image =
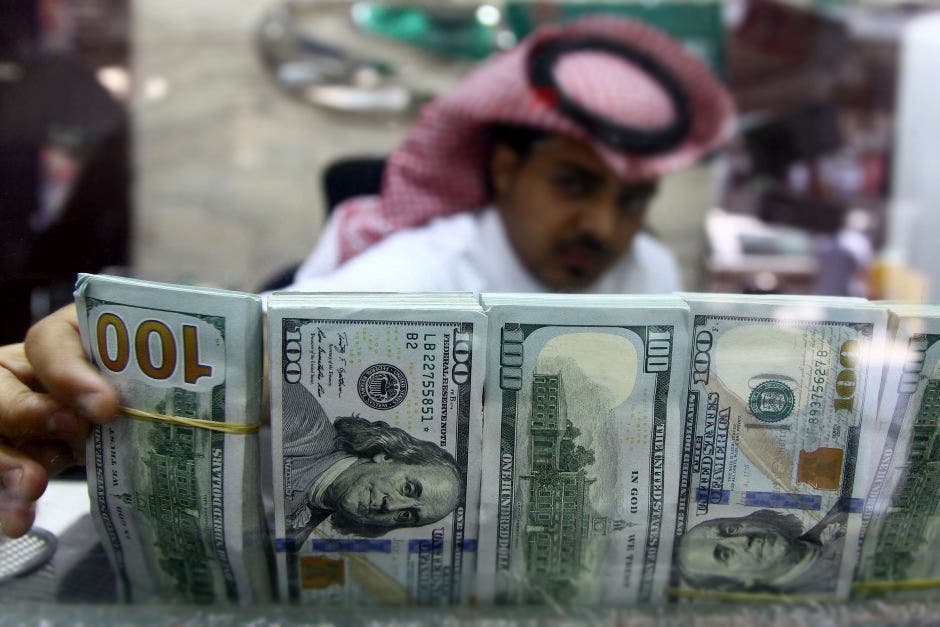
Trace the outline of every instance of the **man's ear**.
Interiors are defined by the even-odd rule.
[[[384,452],[379,452],[371,458],[374,463],[383,463],[390,462],[391,458]]]
[[[494,199],[498,199],[505,194],[510,187],[521,163],[521,159],[518,153],[506,144],[496,143],[491,150],[489,164],[489,173],[493,188]]]

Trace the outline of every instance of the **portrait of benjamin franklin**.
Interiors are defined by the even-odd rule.
[[[327,519],[339,533],[361,537],[378,537],[396,528],[422,526],[439,521],[455,509],[462,496],[462,479],[455,460],[450,453],[433,443],[415,438],[405,431],[380,421],[373,422],[358,416],[337,418],[332,424],[313,394],[300,384],[284,384],[283,444],[284,456],[284,489],[287,535],[299,545],[310,535],[311,531]]]
[[[744,517],[711,519],[692,527],[680,539],[677,564],[683,582],[693,588],[723,591],[766,592],[797,594],[830,594],[838,581],[844,546],[847,514],[835,507],[816,525],[805,533],[798,517],[768,509],[757,510]]]

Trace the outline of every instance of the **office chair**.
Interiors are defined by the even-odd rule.
[[[380,193],[386,159],[378,157],[349,157],[334,162],[325,169],[322,175],[322,182],[327,218],[331,215],[333,209],[346,200],[355,196],[376,194]],[[260,291],[271,291],[290,286],[300,263],[285,268],[266,280],[260,288]]]

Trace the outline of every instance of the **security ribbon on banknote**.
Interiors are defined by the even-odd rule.
[[[478,595],[484,603],[620,604],[660,600],[670,572],[680,425],[688,356],[688,309],[676,298],[482,295],[490,319]]]
[[[707,593],[775,593],[843,598],[848,594],[855,557],[865,480],[866,448],[859,443],[863,432],[874,424],[881,370],[880,353],[884,341],[885,317],[883,310],[861,302],[706,296],[687,296],[692,316],[688,403],[686,409],[672,582],[673,592],[691,596]]]
[[[407,295],[275,294],[268,301],[276,527],[280,591],[283,599],[322,604],[453,604],[471,597],[475,574],[479,496],[485,320],[477,301],[468,295]]]
[[[114,277],[81,275],[75,293],[80,331],[87,355],[120,393],[122,408],[116,421],[94,428],[88,444],[88,480],[93,516],[115,571],[123,599],[135,602],[163,600],[193,603],[249,603],[271,599],[270,545],[261,504],[260,461],[256,431],[261,411],[262,344],[260,299],[246,294],[159,284]]]
[[[876,594],[881,591],[903,589],[908,585],[932,579],[935,587],[940,587],[940,533],[940,408],[940,307],[890,305],[892,335],[877,424],[871,435],[875,443],[870,486],[863,513],[861,532],[862,552],[856,572],[855,596]]]

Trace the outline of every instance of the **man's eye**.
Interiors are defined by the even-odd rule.
[[[421,492],[421,487],[420,483],[412,480],[407,480],[403,486],[401,492],[405,496],[411,498],[416,498],[420,496]]]
[[[714,558],[717,562],[722,563],[727,563],[733,551],[729,548],[721,545],[717,545],[714,550]]]
[[[579,177],[558,177],[553,181],[556,188],[563,194],[568,197],[576,198],[586,196],[593,192],[593,186],[583,178]]]
[[[417,516],[413,509],[406,509],[398,512],[396,518],[397,522],[402,523],[412,523],[416,520]]]
[[[734,523],[725,523],[721,529],[721,534],[726,537],[735,535],[739,532],[741,528],[740,524]]]

